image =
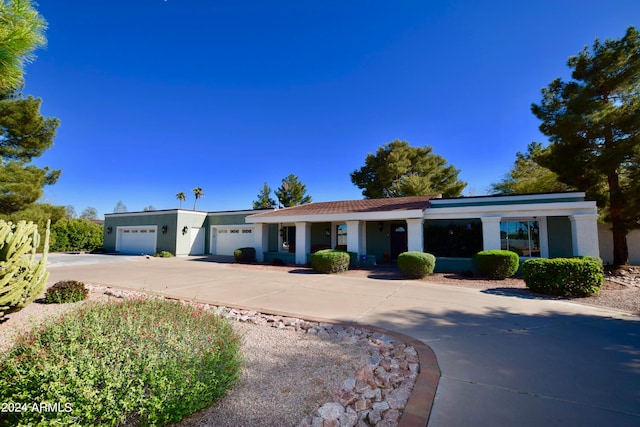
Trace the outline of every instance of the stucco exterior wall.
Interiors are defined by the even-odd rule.
[[[163,212],[158,211],[145,214],[117,214],[105,216],[104,235],[104,247],[107,252],[116,252],[117,228],[121,226],[149,226],[153,225],[157,226],[157,234],[156,251],[159,252],[165,250],[175,254],[176,252],[176,235],[177,211],[169,211]],[[167,232],[163,233],[162,228],[165,224],[167,227]]]
[[[603,260],[605,264],[609,264],[613,262],[613,237],[610,224],[598,224],[599,245],[600,249],[600,256]],[[632,230],[627,236],[627,243],[629,254],[629,261],[631,265],[640,266],[640,230]]]

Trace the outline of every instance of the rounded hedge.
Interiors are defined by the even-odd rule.
[[[513,275],[517,272],[519,265],[519,255],[513,251],[501,250],[485,250],[478,253],[472,258],[481,275],[490,279],[502,280]]]
[[[68,280],[64,281],[59,281],[46,290],[43,302],[48,304],[55,303],[59,304],[76,302],[84,300],[88,296],[88,291],[85,287],[84,283],[73,280]]]
[[[433,273],[436,260],[434,255],[427,253],[415,251],[410,251],[399,254],[397,262],[400,270],[404,276],[410,279],[417,279],[422,278],[429,274]]]
[[[576,258],[536,259],[530,259],[524,262],[522,268],[523,278],[527,286],[531,291],[543,294],[576,297],[585,297],[598,294],[604,280],[604,276],[600,262],[594,257],[585,258],[583,259]]]
[[[315,252],[311,257],[311,266],[314,271],[321,273],[336,273],[343,272],[348,270],[351,258],[348,252],[331,249],[326,249]]]
[[[241,263],[252,263],[256,262],[256,252],[255,248],[251,247],[245,247],[243,248],[239,248],[234,251],[234,258],[236,262]]]

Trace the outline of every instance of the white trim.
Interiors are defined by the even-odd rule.
[[[248,223],[272,223],[319,222],[335,222],[358,221],[374,221],[397,220],[401,220],[409,218],[413,218],[417,219],[423,217],[425,211],[420,209],[416,210],[403,210],[389,211],[367,212],[355,212],[335,214],[294,215],[259,217],[253,218],[249,217],[245,218]]]
[[[582,192],[570,192],[566,193],[528,194],[519,195],[491,196],[477,196],[466,198],[438,199],[434,199],[429,202],[433,205],[462,204],[470,204],[483,203],[487,201],[495,201],[496,203],[525,201],[536,200],[548,200],[572,198],[577,198],[584,199],[586,193]],[[489,207],[498,206],[500,205],[485,205],[482,207]]]
[[[479,218],[487,216],[520,217],[565,216],[577,214],[593,214],[597,213],[596,202],[586,201],[588,202],[562,202],[509,205],[476,206],[426,209],[424,215],[425,219],[458,219]]]
[[[108,217],[118,218],[125,217],[148,216],[152,216],[172,214],[179,213],[185,213],[198,215],[202,215],[206,216],[207,214],[206,212],[180,209],[173,209],[171,210],[158,210],[154,211],[134,212],[113,213],[105,214],[105,218]]]

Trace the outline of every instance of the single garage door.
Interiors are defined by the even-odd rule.
[[[236,249],[244,247],[254,247],[253,227],[236,227],[222,228],[218,226],[216,229],[216,250],[215,254],[220,255],[233,255],[233,253]]]
[[[140,226],[138,227],[119,227],[117,239],[116,250],[121,253],[130,254],[154,254],[156,251],[156,226]]]

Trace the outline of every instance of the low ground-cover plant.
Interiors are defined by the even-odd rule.
[[[240,248],[235,250],[233,254],[234,256],[234,260],[239,263],[256,263],[256,252],[255,248],[251,247]]]
[[[148,300],[139,299],[108,303],[88,303],[73,312],[19,337],[13,347],[0,360],[0,402],[41,402],[58,405],[61,411],[34,411],[3,413],[9,425],[18,426],[44,425],[163,425],[176,422],[221,398],[236,381],[241,363],[239,351],[240,341],[230,322],[211,313],[195,309],[187,305],[156,299]]]
[[[322,273],[336,273],[343,272],[348,270],[351,258],[348,252],[331,249],[319,250],[311,256],[311,266],[314,271]]]
[[[172,252],[164,250],[152,255],[155,257],[168,258],[176,256],[172,253]]]
[[[598,294],[604,280],[604,276],[601,265],[592,259],[566,258],[560,258],[552,259],[541,258],[524,261],[522,269],[523,278],[528,288],[533,292],[551,295],[580,297],[584,297]]]
[[[422,278],[429,274],[433,273],[435,266],[436,259],[434,255],[427,253],[415,251],[410,251],[399,254],[397,262],[398,263],[398,267],[404,276],[410,279],[417,279]]]
[[[476,253],[473,258],[473,260],[481,276],[491,279],[502,280],[513,275],[517,272],[519,265],[519,255],[515,252],[504,250],[487,250]]]
[[[60,304],[63,303],[71,303],[84,300],[88,296],[88,291],[85,287],[84,283],[73,280],[58,281],[52,286],[45,291],[44,302],[49,304],[54,303]]]

